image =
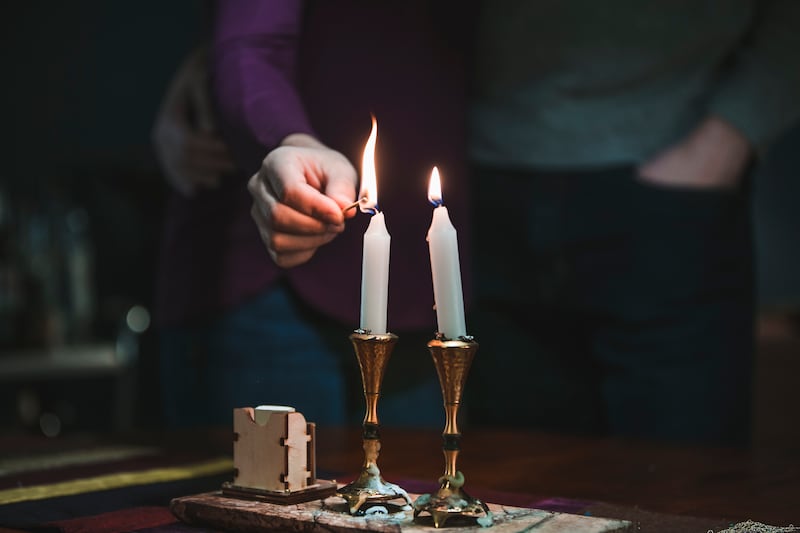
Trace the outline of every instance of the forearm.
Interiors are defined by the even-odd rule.
[[[212,57],[212,79],[222,132],[234,148],[235,156],[244,170],[254,171],[265,155],[292,134],[313,134],[295,83],[297,42],[299,38],[303,3],[296,0],[250,0],[246,2],[222,0],[219,4],[216,20]]]
[[[722,118],[742,133],[755,148],[762,149],[800,118],[800,101],[797,97],[800,92],[800,57],[797,53],[800,48],[800,3],[795,0],[765,0],[759,3],[760,12],[750,38],[735,55],[730,67],[721,78],[711,100],[709,112]]]
[[[280,143],[280,146],[290,146],[308,148],[329,148],[313,136],[305,133],[292,133],[284,138]]]

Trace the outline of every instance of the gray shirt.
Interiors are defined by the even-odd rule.
[[[721,117],[740,130],[760,150],[800,117],[800,0],[485,0],[482,7],[479,25],[470,143],[471,158],[476,162],[515,168],[577,168],[638,163],[680,139],[710,113]]]

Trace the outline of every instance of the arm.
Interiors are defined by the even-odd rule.
[[[800,118],[800,65],[796,51],[800,49],[800,3],[795,0],[760,1],[761,11],[748,42],[735,52],[731,66],[724,73],[711,97],[708,117],[681,142],[665,150],[643,164],[638,171],[644,180],[660,184],[702,188],[730,188],[736,186],[750,160],[756,151],[763,151],[768,144]]]
[[[301,30],[302,2],[295,0],[224,0],[219,3],[214,42],[214,85],[225,130],[231,140],[234,152],[244,168],[256,172],[247,184],[254,201],[251,213],[270,255],[279,266],[290,267],[309,261],[318,247],[333,239],[344,227],[343,208],[355,198],[357,177],[355,170],[343,155],[327,147],[316,139],[296,88],[296,59]]]
[[[746,43],[737,51],[732,64],[720,81],[710,103],[710,113],[719,116],[741,133],[759,152],[800,118],[800,60],[797,55],[800,50],[800,3],[795,0],[763,0],[758,2],[759,12],[752,34]]]
[[[296,58],[301,29],[304,2],[297,0],[219,0],[215,21],[213,48],[213,85],[220,114],[226,135],[233,141],[235,156],[248,172],[255,171],[266,153],[279,146],[282,140],[292,133],[314,134],[296,87]]]

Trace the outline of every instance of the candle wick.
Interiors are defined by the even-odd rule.
[[[373,206],[369,207],[365,207],[365,210],[371,214],[372,215],[374,215],[380,212],[379,206],[378,205],[376,201]],[[360,202],[365,203],[367,203],[369,200],[367,196],[365,196],[360,199]]]

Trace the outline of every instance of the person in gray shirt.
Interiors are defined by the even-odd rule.
[[[475,199],[475,262],[478,286],[474,328],[482,347],[468,391],[470,419],[479,424],[510,425],[677,440],[746,443],[748,438],[754,338],[753,257],[750,212],[750,171],[772,142],[800,117],[800,3],[795,0],[524,1],[484,1],[479,15],[469,140]]]

